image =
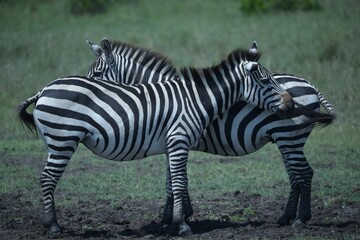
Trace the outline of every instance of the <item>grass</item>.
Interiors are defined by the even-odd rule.
[[[355,0],[320,0],[323,11],[290,13],[280,12],[247,16],[240,11],[240,1],[230,0],[220,4],[216,1],[170,1],[158,0],[150,1],[140,0],[132,2],[122,1],[113,5],[106,14],[75,16],[70,15],[65,1],[35,1],[0,1],[0,93],[1,108],[0,121],[0,194],[17,192],[35,204],[40,204],[40,190],[38,179],[46,160],[46,150],[41,140],[20,126],[15,110],[17,105],[57,77],[76,74],[84,75],[94,58],[84,40],[99,42],[102,37],[130,42],[160,51],[172,59],[176,66],[207,66],[217,63],[232,50],[239,47],[248,48],[255,39],[263,53],[261,63],[274,72],[285,72],[305,77],[321,90],[328,100],[335,105],[339,116],[331,127],[314,130],[306,146],[307,157],[315,172],[313,183],[313,196],[322,199],[330,208],[334,201],[353,202],[360,203],[360,151],[358,145],[360,141],[359,70],[360,63],[358,42],[360,15],[360,3]],[[58,185],[56,198],[59,205],[67,205],[85,198],[107,199],[114,204],[121,198],[140,199],[163,199],[165,183],[165,157],[157,156],[141,161],[121,163],[101,160],[81,146]],[[255,193],[267,196],[281,196],[286,200],[289,189],[288,179],[279,153],[275,145],[269,144],[256,153],[240,158],[228,158],[192,152],[188,168],[192,199],[202,196],[210,198],[226,193],[239,191],[250,194]]]

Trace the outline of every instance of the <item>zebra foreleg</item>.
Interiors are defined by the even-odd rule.
[[[187,163],[189,151],[189,145],[187,141],[189,139],[183,135],[172,136],[172,137],[168,139],[168,155],[170,172],[171,180],[171,185],[174,198],[173,205],[173,213],[172,222],[179,225],[179,236],[187,236],[192,234],[192,230],[186,222],[184,211],[184,201],[188,193],[187,186],[188,182],[187,175]]]
[[[186,220],[191,216],[193,215],[193,209],[192,207],[190,198],[188,190],[186,190],[186,194],[183,199],[183,205],[185,217]]]
[[[163,212],[161,221],[165,224],[170,224],[172,222],[173,210],[173,205],[174,201],[173,197],[171,197],[167,196],[166,201]]]
[[[166,201],[163,212],[162,217],[162,221],[164,224],[168,224],[172,222],[173,213],[174,199],[173,195],[169,196],[167,196]],[[188,192],[187,194],[183,199],[183,206],[185,218],[186,221],[193,213],[193,210],[189,196]]]
[[[167,166],[166,186],[166,192],[167,194],[166,201],[163,212],[162,217],[162,222],[165,224],[170,224],[172,221],[173,212],[174,200],[173,191],[172,193],[171,175],[169,166],[169,162],[167,162],[168,168]],[[193,214],[193,210],[190,199],[188,191],[186,191],[186,194],[183,198],[183,207],[184,211],[185,219],[187,219]]]
[[[163,212],[162,217],[162,222],[165,224],[170,224],[172,221],[173,211],[174,199],[172,189],[171,179],[171,175],[168,157],[168,154],[167,157],[167,165],[166,184],[166,201]]]
[[[44,169],[40,178],[41,187],[42,187],[43,198],[44,210],[43,220],[43,224],[48,230],[48,238],[58,238],[62,232],[60,227],[57,222],[54,197],[54,193],[57,183],[61,176],[64,171],[68,161],[68,159],[64,159],[60,160],[55,158],[56,159],[50,158],[54,155],[49,155],[52,156],[48,158],[47,164]]]

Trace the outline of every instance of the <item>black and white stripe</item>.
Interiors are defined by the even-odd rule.
[[[119,82],[117,79],[122,79],[122,83],[130,84],[139,83],[148,83],[168,80],[174,77],[176,73],[176,68],[172,65],[171,61],[164,56],[149,49],[141,48],[127,43],[115,42],[112,44],[106,40],[102,40],[100,46],[90,43],[92,42],[87,41],[90,48],[97,58],[97,60],[93,62],[87,74],[88,77],[91,77]]]
[[[79,143],[83,143],[86,147],[99,156],[109,159],[121,161],[139,159],[149,156],[164,153],[168,156],[173,198],[173,209],[172,220],[180,225],[180,234],[192,232],[190,227],[185,223],[187,190],[187,179],[186,166],[189,149],[194,145],[208,125],[240,99],[245,99],[259,107],[263,106],[268,110],[273,112],[290,110],[294,105],[290,102],[283,99],[291,99],[285,91],[279,93],[274,89],[272,75],[265,68],[255,61],[260,56],[243,50],[236,50],[218,65],[210,68],[202,69],[185,68],[179,79],[170,79],[166,81],[144,84],[128,85],[76,76],[60,78],[47,85],[42,91],[19,106],[19,116],[29,126],[37,127],[48,148],[48,160],[41,177],[41,184],[43,192],[46,225],[50,228],[49,234],[56,235],[61,231],[56,220],[53,194],[57,183]],[[33,113],[34,119],[26,112],[26,108],[36,101]]]
[[[244,101],[239,101],[208,126],[197,143],[192,149],[209,153],[226,156],[242,156],[256,151],[269,142],[276,143],[282,154],[285,166],[289,176],[292,190],[290,196],[288,205],[283,216],[279,219],[278,223],[285,226],[297,217],[302,222],[306,222],[311,217],[310,202],[310,195],[304,192],[310,192],[313,172],[304,154],[303,148],[314,126],[310,125],[300,128],[310,117],[300,113],[295,117],[284,119],[273,113],[253,106]],[[117,42],[112,45],[103,39],[101,46],[90,43],[90,48],[98,57],[88,71],[88,76],[100,75],[102,79],[118,82],[129,83],[125,75],[126,71],[141,73],[155,71],[159,73],[155,78],[139,77],[136,83],[149,83],[163,80],[161,68],[153,69],[147,69],[155,65],[154,60],[171,64],[166,58],[161,60],[160,54],[124,43]],[[289,92],[293,99],[315,113],[320,112],[320,104],[332,115],[326,115],[323,123],[328,124],[335,118],[335,109],[309,81],[289,74],[274,74],[273,77],[282,88]],[[167,187],[168,197],[163,217],[163,221],[167,222],[171,221],[172,213],[172,204],[173,198],[172,194],[170,174],[167,173]],[[190,78],[194,81],[202,77],[194,70],[192,74],[182,74],[186,78]],[[110,66],[107,62],[107,58],[104,52],[111,53],[117,64]],[[297,205],[300,194],[300,189],[304,189],[299,213],[296,217]],[[187,197],[186,212],[189,217],[192,213],[191,203]],[[249,48],[251,52],[257,53],[256,44]],[[139,59],[148,59],[152,65],[144,61],[135,62]],[[125,69],[124,65],[137,67]],[[128,57],[137,55],[137,59]],[[173,77],[176,71],[171,71]],[[140,58],[141,54],[145,57]]]

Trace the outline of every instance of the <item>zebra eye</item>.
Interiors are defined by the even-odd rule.
[[[102,73],[103,72],[94,72],[93,75],[93,77],[100,77]]]

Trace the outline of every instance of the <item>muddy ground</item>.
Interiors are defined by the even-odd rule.
[[[292,238],[341,239],[360,239],[359,205],[349,202],[334,202],[330,208],[324,206],[324,202],[319,199],[313,199],[313,218],[307,225],[301,228],[287,227],[280,227],[276,225],[276,219],[280,215],[285,203],[284,199],[265,198],[258,195],[246,195],[236,192],[223,195],[215,199],[193,199],[194,213],[189,222],[194,234],[190,239],[285,239]],[[164,226],[159,222],[162,208],[162,201],[138,201],[123,199],[117,206],[106,201],[90,202],[80,200],[75,206],[59,208],[58,213],[59,224],[63,227],[62,239],[176,239],[177,228],[173,226]],[[22,200],[22,194],[0,195],[0,239],[46,239],[46,232],[41,223],[41,213],[40,204],[34,207],[31,202]]]

